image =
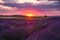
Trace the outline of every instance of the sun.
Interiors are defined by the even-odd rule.
[[[27,20],[31,20],[34,15],[29,13],[30,14],[27,14],[25,15],[27,19]]]
[[[25,16],[33,16],[33,14],[28,14]]]
[[[29,13],[24,16],[26,16],[31,17],[35,15]]]
[[[25,15],[27,19],[27,20],[31,20],[32,19],[34,15],[30,13],[29,13]]]

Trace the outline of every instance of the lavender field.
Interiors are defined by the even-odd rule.
[[[16,19],[10,18],[12,19],[7,18],[9,19],[0,18],[0,40],[60,40],[60,17],[49,17],[48,19],[38,20],[26,20]]]

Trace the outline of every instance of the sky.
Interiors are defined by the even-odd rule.
[[[0,0],[0,15],[20,15],[33,14],[36,16],[45,16],[43,15],[52,16],[60,16],[60,1],[58,0]]]

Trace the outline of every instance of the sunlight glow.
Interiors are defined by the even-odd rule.
[[[34,15],[29,13],[25,15],[27,18],[27,20],[31,20]]]
[[[30,16],[28,17],[35,16],[32,14],[26,14],[26,16]]]

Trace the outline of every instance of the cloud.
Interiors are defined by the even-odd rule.
[[[12,7],[1,5],[0,6],[0,15],[9,14],[14,14],[12,13],[18,9],[16,7]]]
[[[18,9],[14,7],[14,8],[8,6],[0,5],[0,9],[12,10]]]
[[[5,2],[3,3],[16,3],[18,1],[16,0],[1,0]]]
[[[42,2],[38,4],[33,4],[33,3],[16,3],[16,1],[13,1],[9,3],[0,3],[0,14],[5,14],[8,15],[8,14],[10,15],[11,13],[12,15],[18,14],[18,15],[21,15],[25,13],[21,13],[24,12],[23,10],[32,10],[32,11],[38,11],[38,14],[42,14],[42,15],[60,15],[60,5],[58,1]],[[6,2],[6,1],[3,1]],[[8,0],[7,1],[8,2]],[[11,0],[10,1],[11,1]],[[13,2],[13,3],[12,3]],[[1,12],[2,12],[2,13]],[[42,12],[42,13],[41,13]]]
[[[0,3],[5,3],[1,0],[0,0]]]
[[[27,7],[35,7],[44,8],[48,8],[46,7],[51,8],[55,7],[53,8],[58,7],[59,7],[59,6],[58,2],[54,2],[56,3],[48,4],[43,3],[45,4],[39,4],[27,3],[7,3],[1,4],[7,6],[20,8]]]
[[[41,1],[33,0],[1,0],[1,3],[3,1],[5,3],[25,3],[26,2],[36,4],[52,4],[56,2],[59,2],[57,1],[56,1],[52,0],[54,1],[44,0],[39,0]]]

